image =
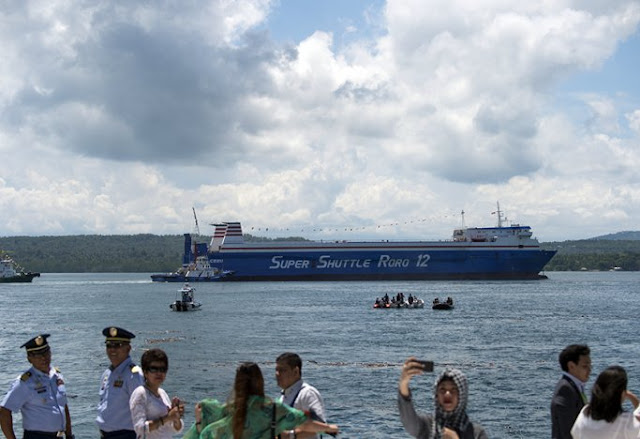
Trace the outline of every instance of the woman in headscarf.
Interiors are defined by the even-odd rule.
[[[625,369],[619,366],[611,366],[600,373],[593,387],[590,402],[582,409],[571,430],[571,434],[574,439],[625,439],[630,438],[635,439],[640,437],[640,411],[639,407],[640,401],[635,395],[627,390],[627,375]],[[635,413],[625,412],[622,407],[624,400],[629,400],[635,409]]]
[[[399,385],[398,403],[401,419],[406,431],[411,435],[419,439],[488,439],[486,432],[479,424],[475,424],[470,421],[466,413],[468,397],[468,389],[466,376],[460,371],[456,369],[446,369],[439,375],[434,384],[434,414],[421,415],[417,414],[413,405],[409,383],[412,377],[422,374],[425,370],[424,363],[411,356],[403,365]]]
[[[228,402],[224,404],[212,399],[205,399],[196,405],[196,422],[186,434],[183,439],[271,439],[280,434],[286,439],[295,439],[297,432],[317,432],[338,433],[338,426],[311,420],[304,412],[265,397],[263,376],[258,365],[252,362],[240,363],[236,371],[233,394]]]

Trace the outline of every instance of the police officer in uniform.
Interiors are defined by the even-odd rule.
[[[13,427],[13,420],[12,413],[21,410],[24,433],[23,439],[35,439],[60,438],[64,436],[68,439],[74,439],[63,376],[56,368],[51,367],[51,351],[47,339],[51,334],[40,334],[21,346],[26,348],[27,358],[32,367],[16,379],[0,404],[0,424],[2,431],[7,439],[16,439]]]
[[[131,346],[130,341],[135,338],[134,334],[122,328],[116,327],[107,327],[102,332],[106,339],[106,352],[111,364],[102,376],[99,394],[100,398],[96,422],[100,431],[100,437],[104,439],[136,439],[129,406],[129,400],[132,393],[137,387],[144,384],[144,379],[141,369],[133,363],[130,357]]]

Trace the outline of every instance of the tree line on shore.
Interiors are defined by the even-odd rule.
[[[0,251],[7,254],[28,271],[36,271],[45,273],[138,272],[161,272],[174,271],[181,265],[184,242],[184,235],[165,235],[139,234],[135,235],[86,235],[25,237],[0,237]],[[546,266],[544,271],[573,271],[596,270],[605,271],[618,267],[625,271],[640,271],[640,240],[589,239],[570,241],[541,243],[543,249],[555,249],[559,251]],[[256,237],[246,234],[244,240],[269,240],[269,238]],[[197,240],[208,243],[209,238],[203,236]]]

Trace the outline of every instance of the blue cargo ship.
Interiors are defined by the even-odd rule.
[[[540,273],[557,251],[541,249],[529,226],[513,225],[503,226],[501,213],[498,209],[498,227],[454,229],[451,241],[409,241],[399,242],[379,241],[290,241],[244,242],[240,221],[215,224],[215,232],[209,244],[193,242],[190,234],[185,234],[183,265],[179,272],[151,275],[154,281],[331,281],[358,280],[451,280],[496,279],[537,279],[544,277]],[[196,267],[206,264],[208,271],[206,276],[202,276]]]

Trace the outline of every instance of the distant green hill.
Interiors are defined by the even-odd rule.
[[[45,273],[64,272],[160,272],[173,271],[181,265],[184,240],[183,235],[163,235],[141,234],[139,235],[89,235],[24,237],[0,237],[0,251],[6,252],[27,270]],[[607,270],[617,266],[627,271],[640,271],[640,232],[620,232],[602,237],[582,240],[541,243],[543,249],[557,249],[558,252],[546,267],[546,271]],[[246,234],[245,240],[265,241],[270,239]],[[202,236],[197,241],[208,242],[209,238]]]
[[[640,240],[640,231],[623,231],[621,232],[604,235],[590,239],[597,240]]]

